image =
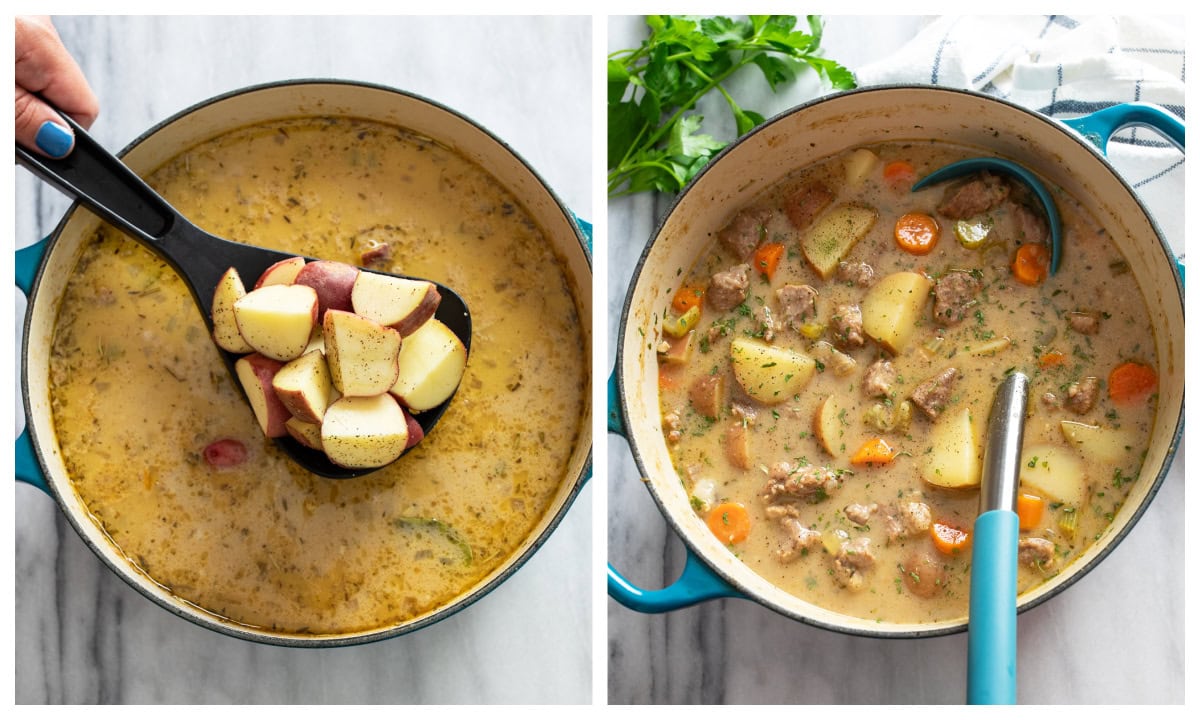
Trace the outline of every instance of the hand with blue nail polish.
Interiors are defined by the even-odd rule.
[[[16,20],[15,43],[16,108],[15,123],[16,142],[29,149],[56,158],[68,155],[75,144],[73,134],[57,113],[44,102],[42,98],[56,105],[85,128],[89,128],[98,115],[99,107],[97,99],[78,65],[68,52],[49,18],[42,16],[18,16]]]

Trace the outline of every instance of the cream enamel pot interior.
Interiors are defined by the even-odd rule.
[[[100,221],[88,212],[73,206],[50,238],[17,253],[17,283],[30,297],[24,325],[22,387],[27,426],[16,445],[17,478],[39,486],[53,496],[85,543],[116,573],[142,593],[176,615],[229,635],[265,643],[292,646],[338,646],[374,641],[420,629],[450,615],[487,594],[519,568],[537,550],[559,523],[591,473],[590,391],[585,397],[584,422],[556,495],[538,525],[505,562],[449,604],[395,626],[342,635],[305,636],[258,630],[228,621],[176,597],[130,564],[115,548],[73,491],[55,436],[49,402],[49,353],[59,301],[78,255]],[[332,80],[309,80],[277,83],[234,91],[184,111],[156,126],[119,154],[138,174],[147,174],[183,150],[236,128],[269,120],[311,116],[343,116],[361,118],[403,127],[439,142],[486,169],[523,203],[562,259],[580,317],[591,318],[590,226],[579,222],[526,162],[503,142],[467,118],[432,101],[386,87]],[[590,322],[583,322],[584,353],[591,354]]]
[[[979,148],[982,154],[1000,156],[1018,162],[1083,202],[1110,232],[1142,287],[1153,321],[1160,373],[1159,404],[1149,448],[1138,482],[1105,536],[1056,577],[1020,598],[1019,610],[1027,610],[1063,590],[1102,560],[1130,530],[1154,496],[1167,473],[1182,433],[1185,369],[1182,271],[1147,211],[1099,151],[1115,131],[1126,124],[1148,124],[1182,148],[1184,126],[1163,110],[1142,106],[1119,106],[1095,114],[1090,123],[1070,121],[1084,136],[1036,112],[976,93],[924,86],[889,86],[848,92],[808,103],[772,119],[724,150],[679,196],[647,245],[632,277],[618,333],[617,365],[610,383],[609,428],[627,435],[637,465],[656,504],[690,551],[683,577],[664,590],[643,590],[628,583],[615,568],[609,567],[609,595],[642,612],[662,612],[718,597],[746,597],[802,622],[854,634],[879,637],[914,637],[946,634],[966,630],[966,617],[930,624],[883,623],[844,615],[807,603],[779,589],[748,569],[711,533],[690,507],[688,495],[672,464],[661,428],[655,342],[681,268],[690,268],[712,242],[712,232],[759,193],[797,169],[855,146],[886,141],[941,139]],[[1069,262],[1070,247],[1064,248],[1064,262]]]

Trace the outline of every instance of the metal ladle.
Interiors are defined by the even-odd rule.
[[[1028,380],[1022,373],[1013,372],[1000,384],[990,411],[982,473],[978,516],[975,521],[971,563],[968,632],[968,677],[967,700],[969,704],[1014,704],[1016,699],[1016,585],[1019,520],[1015,511],[1028,391]]]
[[[295,254],[229,241],[210,234],[193,225],[121,161],[92,138],[79,125],[64,115],[62,119],[72,127],[76,138],[73,151],[63,159],[55,159],[32,153],[17,144],[16,153],[18,163],[167,260],[185,281],[211,333],[213,294],[220,277],[232,266],[250,283],[270,266]],[[290,436],[275,438],[277,445],[305,469],[324,477],[342,479],[357,477],[379,468],[351,469],[333,464],[323,452],[304,446]],[[450,288],[435,282],[441,299],[435,315],[470,349],[471,316],[464,300]],[[437,407],[414,415],[427,436],[453,399],[453,395]],[[234,365],[238,356],[217,347],[231,374],[236,376]]]

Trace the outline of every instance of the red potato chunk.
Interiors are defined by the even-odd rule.
[[[203,451],[203,457],[208,464],[215,468],[227,468],[239,465],[247,459],[248,453],[244,444],[238,440],[230,438],[224,438],[215,441],[206,446]]]
[[[326,311],[331,309],[353,312],[352,294],[354,283],[360,271],[354,266],[340,262],[319,260],[304,265],[295,277],[294,284],[307,286],[316,291],[318,299],[318,322],[323,321]]]

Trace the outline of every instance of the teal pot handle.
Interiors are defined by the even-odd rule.
[[[585,242],[585,247],[589,260],[593,252],[593,225],[572,212],[571,216],[583,234]],[[588,483],[593,478],[593,467],[590,461],[582,476],[581,485]]]
[[[1016,704],[1017,617],[1016,606],[1017,551],[1019,535],[1019,517],[1010,510],[992,510],[979,516],[975,521],[972,554],[972,567],[988,567],[988,572],[972,573],[970,587],[970,615],[968,625],[968,673],[967,704]]]
[[[1156,105],[1138,102],[1115,105],[1081,117],[1061,121],[1082,135],[1103,153],[1107,154],[1107,144],[1112,135],[1125,127],[1134,126],[1144,126],[1156,131],[1180,150],[1184,150],[1185,130],[1184,123],[1174,114]]]
[[[685,567],[680,577],[672,585],[660,590],[646,590],[638,587],[627,580],[609,563],[607,573],[608,595],[629,609],[644,613],[663,613],[690,606],[709,600],[728,597],[746,598],[746,596],[717,574],[688,547]],[[615,367],[608,380],[608,432],[624,437],[628,441],[629,436],[620,407],[617,375]]]
[[[1135,102],[1115,105],[1087,115],[1061,121],[1076,131],[1106,155],[1108,142],[1112,135],[1125,127],[1142,126],[1157,132],[1183,153],[1185,146],[1185,124],[1174,114],[1159,106],[1147,103]],[[1175,259],[1182,286],[1184,278],[1184,264],[1182,259]]]
[[[25,428],[17,438],[14,458],[16,479],[34,486],[49,494],[50,490],[47,481],[38,461],[30,435],[27,421]],[[15,273],[17,286],[28,296],[31,291],[42,262],[49,245],[50,238],[48,237],[34,244],[16,251],[15,256]]]

